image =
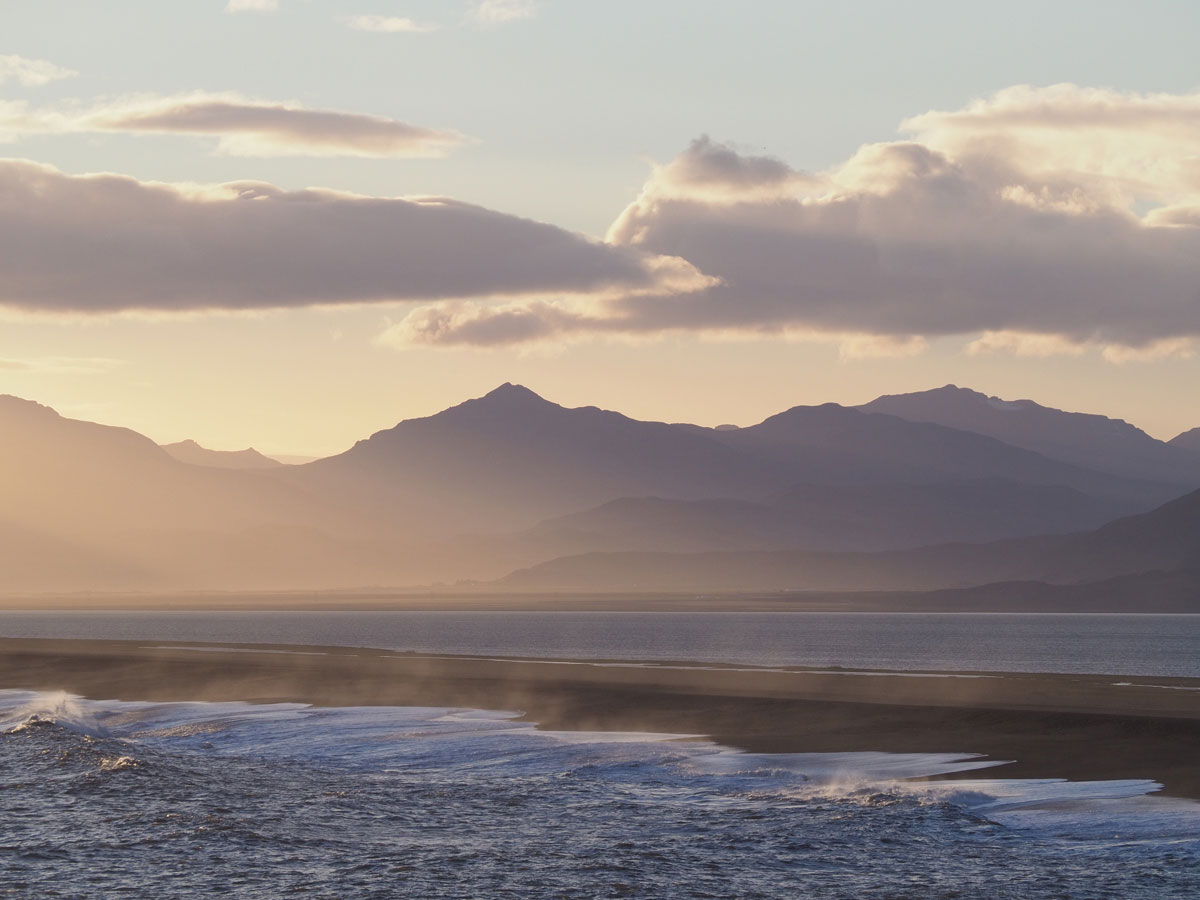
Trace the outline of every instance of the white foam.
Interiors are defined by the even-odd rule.
[[[11,733],[22,731],[42,723],[56,724],[85,735],[96,737],[107,736],[108,732],[96,721],[92,703],[63,691],[41,692],[15,691],[0,691],[0,732]]]
[[[660,767],[663,774],[717,781],[723,789],[851,799],[881,791],[925,802],[950,803],[1011,828],[1048,830],[1057,835],[1090,840],[1197,840],[1200,833],[1200,803],[1151,796],[1162,786],[1151,780],[1073,782],[1060,779],[1014,779],[910,781],[983,769],[1002,764],[970,753],[841,753],[753,754],[730,749],[694,735],[633,732],[542,732],[533,723],[515,720],[521,713],[437,707],[357,707],[323,708],[294,703],[254,704],[239,702],[165,703],[87,700],[67,694],[0,690],[0,729],[11,733],[48,720],[88,735],[110,737],[184,753],[196,752],[297,760],[378,770],[419,769],[433,774],[467,768],[518,774],[558,774],[582,767],[624,765]],[[122,753],[109,764],[114,771],[137,763]]]

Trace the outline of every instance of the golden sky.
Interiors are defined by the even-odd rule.
[[[1123,418],[1164,439],[1200,424],[1200,97],[1184,50],[1200,35],[1197,7],[1173,2],[1083,19],[1085,6],[1016,4],[997,14],[931,2],[910,16],[881,1],[842,11],[763,2],[750,17],[722,4],[574,4],[509,0],[455,4],[415,2],[391,16],[332,1],[129,3],[101,14],[93,4],[50,1],[6,11],[0,63],[0,391],[48,403],[67,415],[129,426],[163,442],[192,438],[212,448],[327,455],[405,417],[426,415],[512,380],[565,405],[601,405],[642,419],[749,424],[797,403],[862,403],[878,395],[957,384],[1004,397]],[[1017,33],[1023,10],[1043,23],[1037,35]]]

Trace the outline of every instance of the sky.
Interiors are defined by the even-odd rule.
[[[597,405],[649,420],[750,424],[798,403],[863,403],[878,395],[957,384],[1004,397],[1123,418],[1164,439],[1200,424],[1200,78],[1193,63],[1200,13],[1195,2],[978,4],[528,0],[397,2],[390,0],[129,0],[117,3],[10,0],[0,11],[0,391],[50,404],[63,414],[131,427],[163,442],[192,438],[212,447],[325,456],[404,418],[428,414],[512,380],[566,406]]]

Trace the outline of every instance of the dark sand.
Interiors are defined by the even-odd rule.
[[[1162,782],[1165,794],[1200,799],[1200,679],[996,673],[988,677],[914,677],[910,674],[847,674],[798,669],[769,669],[653,664],[643,666],[419,655],[353,648],[185,644],[161,642],[0,639],[0,688],[68,691],[95,699],[297,701],[321,705],[417,705],[519,710],[545,728],[705,734],[724,744],[755,752],[875,751],[976,753],[1016,762],[991,770],[998,777],[1063,777],[1075,780],[1145,778]]]

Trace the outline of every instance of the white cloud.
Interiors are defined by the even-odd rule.
[[[504,315],[514,340],[557,340],[600,333],[650,336],[685,331],[712,335],[817,333],[862,335],[865,351],[917,352],[920,337],[970,335],[969,353],[1006,352],[1029,356],[1099,351],[1109,361],[1166,358],[1190,353],[1200,330],[1200,95],[1135,95],[1058,86],[1002,92],[959,113],[929,113],[904,123],[919,140],[869,144],[826,172],[803,173],[772,157],[752,155],[702,137],[670,163],[656,166],[642,192],[617,218],[606,237],[610,243],[686,260],[716,281],[707,290],[623,296],[586,312],[545,306],[521,308],[519,329],[511,325],[516,311],[480,309],[446,318],[426,309],[423,320],[439,326],[411,328],[414,339],[453,344],[506,333],[486,326],[489,317]],[[840,337],[846,357],[862,352]]]
[[[443,198],[398,199],[355,196],[319,190],[287,191],[262,182],[181,186],[144,182],[118,175],[72,176],[29,161],[1,160],[0,165],[0,308],[34,313],[64,315],[129,311],[172,313],[488,297],[515,298],[594,296],[678,289],[705,283],[688,264],[594,241],[562,229]]]
[[[78,74],[76,71],[64,68],[44,60],[30,59],[15,55],[0,55],[0,85],[12,80],[26,87],[42,86],[56,80],[74,77]]]
[[[1103,347],[1102,356],[1111,363],[1122,364],[1135,362],[1149,362],[1171,358],[1188,359],[1196,357],[1198,342],[1194,337],[1175,337],[1162,339],[1135,346],[1118,344],[1113,344]]]
[[[141,95],[106,99],[89,107],[75,105],[37,109],[20,102],[0,102],[0,135],[12,140],[28,134],[108,132],[188,134],[218,138],[217,149],[223,153],[242,156],[286,156],[439,157],[468,139],[455,131],[426,128],[378,116],[308,108],[299,105],[256,100],[236,94],[195,93],[171,96]]]
[[[957,159],[994,170],[994,177],[1015,179],[1035,194],[1070,189],[1096,203],[1131,208],[1139,202],[1200,204],[1200,91],[1186,94],[1146,94],[1060,84],[1042,88],[1021,85],[1008,88],[957,111],[935,111],[907,119],[900,127],[922,144]]]
[[[279,4],[278,0],[228,0],[225,10],[230,13],[247,12],[276,12],[279,8]]]
[[[1044,358],[1054,356],[1080,356],[1086,352],[1088,345],[1053,334],[1024,333],[1013,331],[988,331],[968,344],[965,351],[970,355],[989,355],[999,353],[1006,353],[1021,357]]]
[[[537,7],[535,0],[482,0],[470,8],[467,15],[468,20],[483,27],[493,27],[524,19],[532,18],[536,15]]]
[[[365,14],[354,16],[347,20],[348,27],[358,30],[386,33],[426,33],[436,31],[439,25],[431,23],[421,23],[406,17]]]

